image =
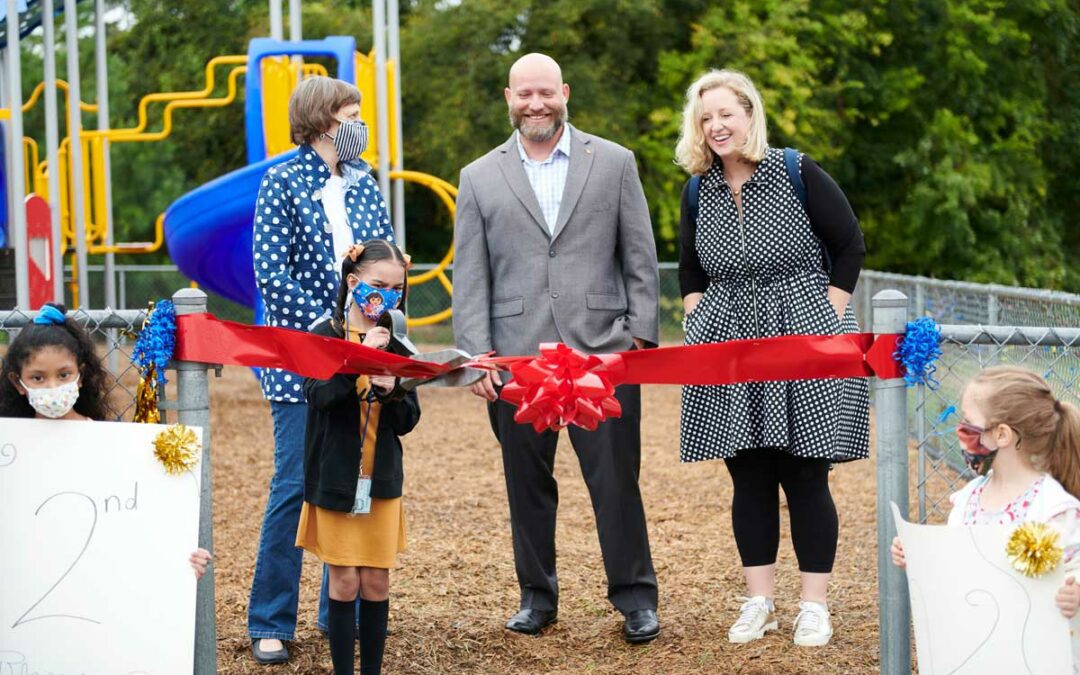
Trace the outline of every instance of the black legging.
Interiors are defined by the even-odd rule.
[[[779,542],[780,521],[778,487],[782,486],[786,495],[790,515],[792,539],[801,572],[830,573],[834,562],[838,537],[838,517],[828,484],[829,460],[798,458],[783,450],[769,448],[745,450],[725,462],[732,477],[734,488],[732,519],[735,538],[744,568],[775,563]]]

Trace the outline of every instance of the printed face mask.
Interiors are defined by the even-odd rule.
[[[365,316],[373,321],[377,321],[386,311],[397,307],[402,295],[402,291],[388,288],[382,289],[375,288],[362,281],[352,290],[352,298]]]
[[[346,163],[353,162],[359,159],[367,147],[368,133],[366,124],[360,120],[353,121],[342,121],[335,135],[325,134],[333,140],[333,144],[338,156],[339,161]]]
[[[46,388],[29,388],[20,378],[20,382],[26,390],[29,403],[34,410],[43,416],[54,419],[62,417],[72,410],[79,396],[78,378],[76,380],[56,387]]]
[[[960,442],[965,462],[974,471],[980,475],[986,475],[990,468],[995,457],[998,452],[998,448],[990,448],[982,443],[981,438],[986,431],[982,428],[962,421],[956,428],[957,436]]]

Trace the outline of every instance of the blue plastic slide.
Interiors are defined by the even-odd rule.
[[[191,191],[173,203],[166,211],[164,223],[166,241],[171,258],[185,275],[207,290],[247,307],[256,307],[257,294],[253,272],[252,245],[254,210],[261,178],[271,166],[293,158],[297,152],[293,150],[228,173]]]

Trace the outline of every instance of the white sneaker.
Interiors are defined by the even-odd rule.
[[[775,618],[773,602],[762,596],[754,596],[741,605],[739,618],[729,630],[729,642],[738,644],[747,643],[762,638],[767,630],[778,630],[778,623]]]
[[[833,634],[833,630],[828,609],[825,604],[811,601],[801,601],[800,606],[800,612],[797,616],[794,623],[794,644],[798,646],[820,647],[828,644]]]

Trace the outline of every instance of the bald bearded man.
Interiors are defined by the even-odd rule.
[[[587,353],[606,353],[655,346],[658,341],[658,266],[650,218],[633,154],[619,145],[581,131],[566,122],[570,90],[556,61],[542,54],[528,54],[513,64],[504,93],[514,134],[505,142],[461,171],[456,215],[453,320],[457,346],[473,354],[535,355],[541,342],[561,342]],[[623,416],[602,423],[593,433],[573,426],[568,431],[592,500],[608,584],[608,598],[624,616],[623,636],[630,643],[648,642],[658,636],[657,587],[638,482],[640,462],[640,387],[623,384],[616,391]],[[487,400],[491,426],[501,446],[509,504],[515,565],[521,592],[520,610],[505,626],[512,631],[534,635],[557,620],[558,592],[555,559],[555,529],[558,494],[553,468],[558,434],[515,423],[513,406],[497,399],[502,380],[494,373],[472,386],[473,393]]]

